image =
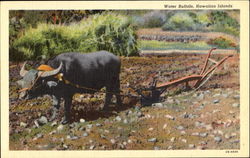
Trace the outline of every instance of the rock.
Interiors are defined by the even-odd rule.
[[[86,129],[87,128],[83,127],[81,127],[77,130],[82,131]]]
[[[22,127],[26,128],[27,126],[27,124],[23,122],[20,122],[20,127]]]
[[[110,141],[113,145],[114,144],[116,143],[115,139],[111,139]]]
[[[189,144],[188,147],[192,149],[196,147],[195,146],[194,144]]]
[[[68,146],[65,144],[63,144],[63,149],[68,149]]]
[[[122,120],[120,116],[118,116],[114,119],[119,122]]]
[[[168,146],[168,150],[174,149],[173,148],[173,146]]]
[[[64,129],[64,125],[60,124],[57,128],[57,131],[60,132]]]
[[[137,117],[142,117],[143,116],[142,112],[139,111],[137,114]]]
[[[95,145],[91,145],[89,149],[92,150],[95,148]]]
[[[127,124],[128,122],[127,118],[126,120],[125,118],[123,121],[124,124]]]
[[[182,126],[178,126],[177,129],[180,130],[184,130],[184,127]]]
[[[160,150],[160,147],[156,146],[155,145],[154,150]]]
[[[212,101],[214,102],[212,103],[216,104],[220,102],[220,100],[218,99],[216,99]]]
[[[56,130],[54,130],[50,132],[49,135],[52,135],[56,133]]]
[[[187,133],[185,131],[181,131],[180,133],[181,135],[185,135]]]
[[[71,137],[72,136],[68,135],[67,134],[66,139],[71,139]]]
[[[157,138],[150,138],[149,140],[148,138],[148,142],[157,142]]]
[[[232,136],[228,134],[225,134],[225,138],[228,139],[232,138]]]
[[[240,99],[240,95],[234,95],[233,98],[236,99]]]
[[[80,121],[80,123],[84,123],[85,121],[85,119],[81,118]]]
[[[212,130],[213,128],[211,124],[207,125],[205,125],[206,130]]]
[[[202,141],[198,143],[203,146],[208,144],[207,143],[206,141]]]
[[[102,126],[102,124],[98,123],[96,123],[97,128],[98,127]]]
[[[124,141],[123,144],[124,145],[126,146],[127,144],[128,143]]]
[[[36,120],[34,121],[35,127],[39,128],[40,127],[38,121]]]
[[[133,140],[129,139],[128,142],[130,144],[133,142],[131,141]]]
[[[214,136],[214,141],[218,143],[222,141],[221,137],[217,136],[215,138]]]
[[[94,126],[92,124],[88,124],[86,127],[89,129],[90,129]]]
[[[165,115],[165,117],[171,120],[175,120],[175,117],[174,117],[170,115]]]
[[[76,140],[80,138],[76,136],[72,136],[71,139],[72,140]]]
[[[228,98],[229,95],[227,94],[223,94],[221,95],[225,98]]]
[[[240,104],[239,103],[236,103],[232,104],[232,107],[240,107]]]
[[[39,125],[43,125],[48,123],[48,121],[46,117],[45,116],[41,116],[38,120]]]
[[[240,140],[238,139],[234,140],[232,140],[229,142],[233,144],[234,143],[240,143]]]
[[[83,134],[83,137],[87,137],[88,135],[87,131],[86,133],[85,131]]]
[[[200,133],[199,136],[202,137],[207,137],[208,135],[208,133]]]
[[[43,137],[43,134],[39,133],[32,139],[35,140],[36,140]]]
[[[126,115],[129,115],[133,113],[131,110],[130,110],[126,112]]]
[[[163,127],[163,129],[166,129],[167,125],[168,124],[164,124]]]
[[[199,132],[195,132],[190,135],[194,136],[199,136]]]
[[[57,121],[55,121],[51,123],[51,127],[53,127],[57,125]]]
[[[198,100],[203,100],[204,98],[204,94],[200,93],[197,97]]]
[[[218,93],[212,96],[215,98],[216,97],[222,96],[220,95],[222,94]]]
[[[175,137],[173,137],[169,140],[172,142],[176,141],[175,140]]]
[[[152,106],[155,107],[159,108],[163,108],[165,106],[161,103],[153,103]]]
[[[154,128],[149,128],[148,131],[153,131]]]
[[[182,142],[187,143],[187,140],[185,139],[181,139]]]
[[[102,134],[99,136],[103,139],[104,139],[106,138],[107,137]]]
[[[196,121],[195,124],[196,127],[201,127],[205,126],[205,123],[198,121]]]

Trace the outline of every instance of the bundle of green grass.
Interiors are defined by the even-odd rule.
[[[48,58],[64,52],[78,52],[87,53],[100,50],[104,50],[109,51],[116,55],[121,56],[131,56],[138,55],[137,38],[135,32],[135,28],[127,17],[113,13],[107,13],[97,14],[83,20],[79,23],[72,24],[68,26],[61,25],[43,24],[39,24],[37,28],[31,28],[24,33],[24,35],[14,41],[13,47],[18,51],[19,55],[24,56],[25,59],[36,59],[42,56]]]

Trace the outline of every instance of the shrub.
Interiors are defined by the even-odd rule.
[[[193,20],[188,14],[182,13],[177,13],[171,17],[170,18],[163,26],[162,29],[166,31],[166,30],[175,31],[190,31],[195,30],[195,25]]]
[[[221,37],[213,38],[215,39],[211,39],[207,42],[208,44],[217,46],[219,48],[236,48],[237,45],[230,40],[220,36]]]
[[[135,28],[131,25],[131,21],[127,18],[123,16],[112,13],[104,13],[91,16],[87,19],[82,20],[79,24],[72,24],[68,26],[62,25],[42,24],[38,24],[37,28],[31,28],[25,31],[25,34],[13,42],[13,47],[27,59],[37,59],[38,57],[45,56],[48,58],[63,52],[76,51],[85,53],[93,51],[104,50],[110,51],[116,55],[126,56],[137,55],[138,51],[137,44],[137,38],[135,32]]]
[[[165,13],[161,11],[153,11],[146,13],[142,16],[138,15],[133,17],[133,23],[136,23],[134,24],[140,27],[147,28],[151,28],[160,27],[165,23],[166,19],[166,13]]]

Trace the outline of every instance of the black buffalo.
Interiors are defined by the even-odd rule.
[[[63,124],[68,123],[70,119],[70,112],[73,95],[76,93],[94,93],[96,89],[97,91],[106,86],[106,95],[105,99],[104,110],[106,110],[111,101],[112,95],[115,94],[117,99],[117,104],[121,105],[121,99],[119,94],[120,90],[120,83],[119,76],[121,64],[120,59],[116,56],[106,51],[101,51],[85,54],[70,52],[72,53],[64,53],[57,56],[47,61],[46,64],[55,69],[48,71],[41,71],[33,69],[28,71],[24,69],[25,63],[21,69],[20,74],[23,78],[16,83],[22,88],[20,91],[19,98],[30,99],[46,94],[52,95],[53,113],[51,119],[52,121],[56,116],[60,106],[60,101],[62,97],[65,101],[64,106],[65,107],[64,114]]]

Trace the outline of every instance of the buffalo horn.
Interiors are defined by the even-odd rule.
[[[20,76],[23,76],[21,77],[25,76],[25,74],[29,71],[25,70],[25,66],[27,62],[28,61],[25,61],[20,71]]]
[[[41,77],[47,77],[52,76],[56,74],[58,74],[62,67],[62,63],[60,63],[60,66],[56,69],[49,71],[41,72],[40,70],[39,75],[41,75]]]

